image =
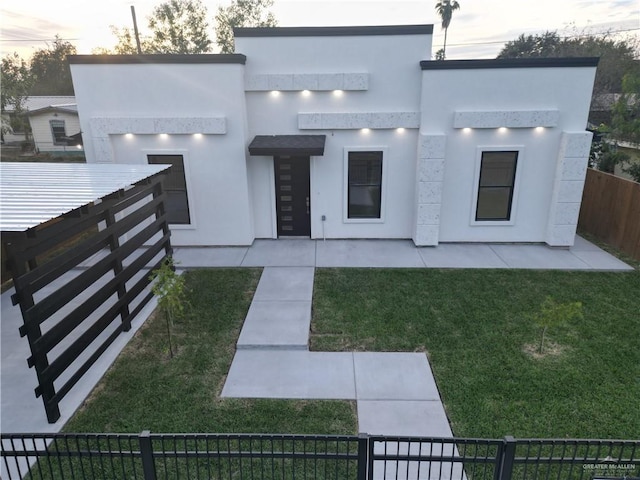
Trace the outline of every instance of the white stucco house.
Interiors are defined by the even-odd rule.
[[[174,167],[168,187],[174,245],[249,245],[257,238],[305,237],[318,238],[410,238],[419,246],[434,246],[441,242],[539,242],[554,246],[573,245],[592,134],[585,131],[597,62],[596,58],[430,61],[433,25],[365,27],[245,28],[235,29],[236,55],[206,55],[73,56],[70,61],[87,161],[113,163],[172,163]]]

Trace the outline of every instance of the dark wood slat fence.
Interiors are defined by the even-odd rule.
[[[14,305],[20,304],[23,320],[19,335],[28,337],[31,355],[26,361],[37,372],[38,384],[34,394],[42,397],[49,423],[54,423],[60,416],[59,403],[104,352],[120,333],[131,329],[131,321],[153,297],[148,288],[150,270],[156,268],[166,256],[171,254],[170,233],[166,219],[162,183],[166,172],[162,172],[115,193],[26,232],[3,232],[3,240],[16,292],[12,297]],[[77,239],[70,249],[68,240],[72,238]]]

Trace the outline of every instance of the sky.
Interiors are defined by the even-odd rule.
[[[634,35],[640,38],[640,0],[459,0],[460,10],[455,10],[448,34],[447,59],[494,58],[505,42],[517,38],[521,33],[534,34],[556,29],[562,36],[620,30],[619,35]],[[147,19],[154,7],[163,0],[18,0],[5,3],[0,10],[0,50],[2,55],[16,51],[25,59],[52,41],[56,34],[76,45],[79,54],[90,54],[95,47],[113,47],[115,39],[108,26],[132,27],[130,6],[134,4],[141,34],[145,34]],[[436,0],[276,0],[272,10],[281,26],[383,25],[390,24],[434,24],[433,52],[441,48],[444,37],[435,8]],[[219,5],[228,5],[231,0],[201,0],[208,8],[213,39],[213,17]]]

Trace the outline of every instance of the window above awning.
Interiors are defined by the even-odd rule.
[[[326,135],[275,135],[271,136],[257,135],[248,147],[250,155],[263,156],[297,155],[312,156],[320,156],[324,154],[324,150]]]

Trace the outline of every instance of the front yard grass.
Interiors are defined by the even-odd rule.
[[[638,439],[640,427],[640,272],[619,273],[509,270],[432,270],[316,269],[311,342],[312,349],[322,351],[426,351],[428,356],[455,435],[467,437],[585,437]],[[584,318],[548,332],[548,339],[555,345],[554,353],[537,359],[527,350],[539,340],[539,330],[531,318],[548,295],[560,303],[582,301]]]
[[[219,397],[234,354],[237,339],[260,276],[261,269],[215,269],[187,272],[186,277],[191,307],[187,319],[175,322],[172,341],[177,354],[170,359],[164,318],[159,315],[149,319],[127,346],[84,405],[64,427],[66,432],[102,432],[137,433],[146,429],[159,433],[164,432],[338,434],[354,434],[357,430],[354,403],[344,401],[318,401],[223,399]]]

